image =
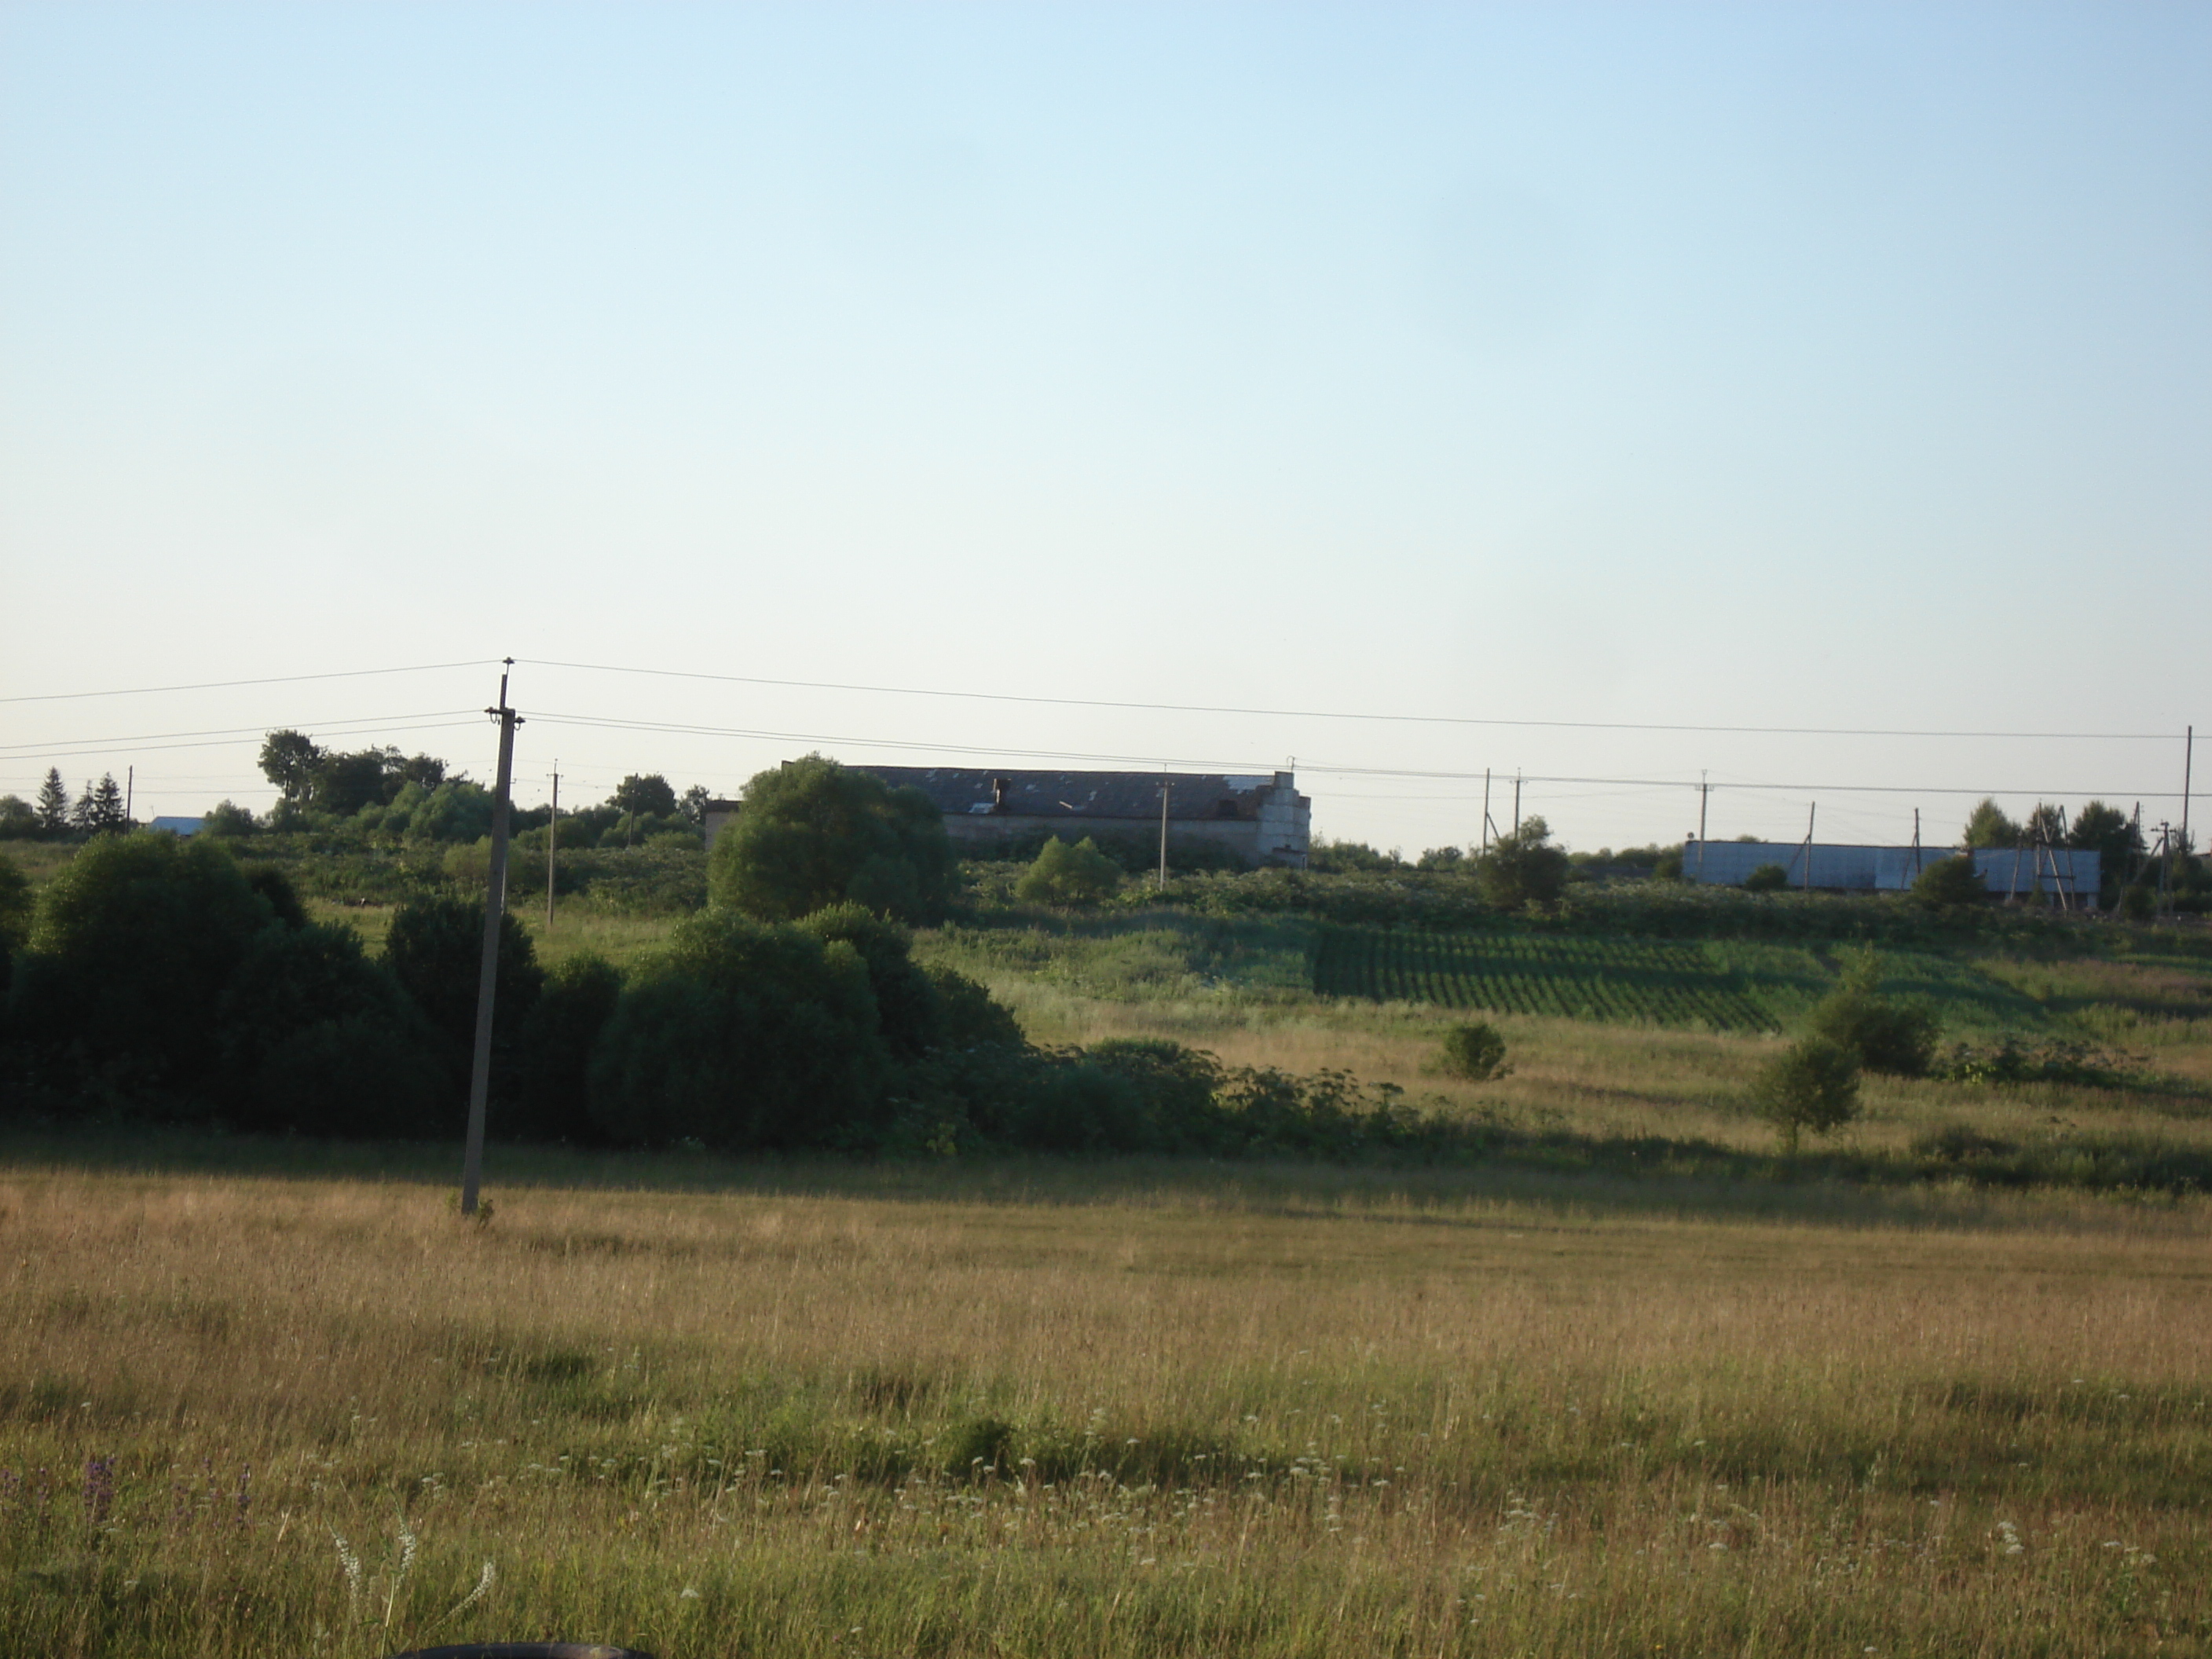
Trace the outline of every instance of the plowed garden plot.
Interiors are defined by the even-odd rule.
[[[1601,1020],[1634,1021],[1738,1031],[1771,1031],[1826,988],[1829,975],[1809,953],[1790,951],[1762,952],[1777,959],[1755,975],[1707,943],[1497,934],[1442,934],[1397,930],[1331,927],[1322,930],[1314,955],[1313,988],[1323,994],[1425,1002],[1448,1007]]]

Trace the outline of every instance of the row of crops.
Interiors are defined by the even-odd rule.
[[[1392,929],[1324,927],[1318,931],[1312,959],[1313,989],[1322,994],[1425,1002],[1453,1008],[1746,1031],[1778,1030],[1781,1018],[1817,988],[1804,975],[1784,974],[1771,986],[1756,982],[1738,966],[1700,942],[1508,933],[1437,933]]]

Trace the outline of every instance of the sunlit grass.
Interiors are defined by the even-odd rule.
[[[423,1641],[562,1634],[688,1653],[913,1654],[1802,1651],[2087,1653],[2202,1636],[2208,1462],[2206,1209],[2010,1200],[1782,1221],[1694,1219],[1412,1182],[1040,1169],[1034,1188],[848,1170],[826,1191],[768,1173],[738,1192],[500,1188],[488,1228],[459,1223],[434,1186],[23,1171],[0,1186],[0,1310],[11,1338],[0,1373],[0,1550],[10,1629],[40,1653],[376,1653]],[[113,1498],[88,1495],[87,1460],[112,1457]],[[355,1594],[332,1534],[362,1564]]]

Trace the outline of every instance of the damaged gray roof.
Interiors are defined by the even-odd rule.
[[[872,766],[855,767],[895,787],[916,787],[944,813],[982,815],[994,810],[994,780],[1005,780],[1004,808],[1006,814],[1040,817],[1077,817],[1158,821],[1160,815],[1159,787],[1164,775],[1170,784],[1170,820],[1251,817],[1276,785],[1273,774],[1231,775],[1095,771],[1020,771],[1009,769],[947,769]]]

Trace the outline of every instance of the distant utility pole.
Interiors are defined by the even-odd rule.
[[[507,659],[503,668],[498,707],[484,711],[498,719],[501,728],[491,830],[491,845],[484,932],[480,969],[460,1209],[465,1217],[474,1217],[477,1209],[487,1106],[498,953],[504,910],[509,824],[509,801],[514,728],[522,722],[517,712],[507,705],[507,682],[514,659]]]
[[[1809,893],[1811,887],[1811,866],[1813,855],[1814,817],[1817,811],[1817,802],[1808,805],[1808,831],[1805,844],[1805,865],[1802,890]]]
[[[1913,867],[1917,877],[1922,867],[1922,837],[1920,809],[1915,807],[1913,815],[1914,823],[1912,842],[1913,858]]]
[[[1516,769],[1514,790],[1513,823],[1515,826],[1514,834],[1517,836],[1520,831],[1522,820],[1521,801],[1522,780],[1520,771]]]
[[[1158,884],[1160,890],[1164,891],[1167,880],[1169,806],[1171,787],[1171,781],[1164,775],[1160,786],[1161,812],[1159,835]]]
[[[1491,813],[1491,790],[1492,776],[1491,769],[1486,767],[1483,802],[1481,843],[1483,851],[1487,852],[1490,843],[1492,823]]]
[[[556,757],[555,769],[551,775],[552,789],[550,817],[549,823],[548,861],[546,899],[546,932],[550,937],[553,930],[555,920],[555,869],[557,849],[558,793],[560,778]]]
[[[126,767],[126,796],[125,821],[127,827],[132,818],[135,792],[135,764]],[[2185,791],[2184,825],[2185,834],[2186,818],[2186,799]]]
[[[2185,756],[2185,785],[2183,793],[2180,835],[2184,846],[2189,846],[2190,801],[2193,762],[2193,724],[2186,728]]]
[[[1707,832],[1707,822],[1709,799],[1708,773],[1701,769],[1699,820],[1698,833],[1698,846],[1696,874],[1701,881]]]

